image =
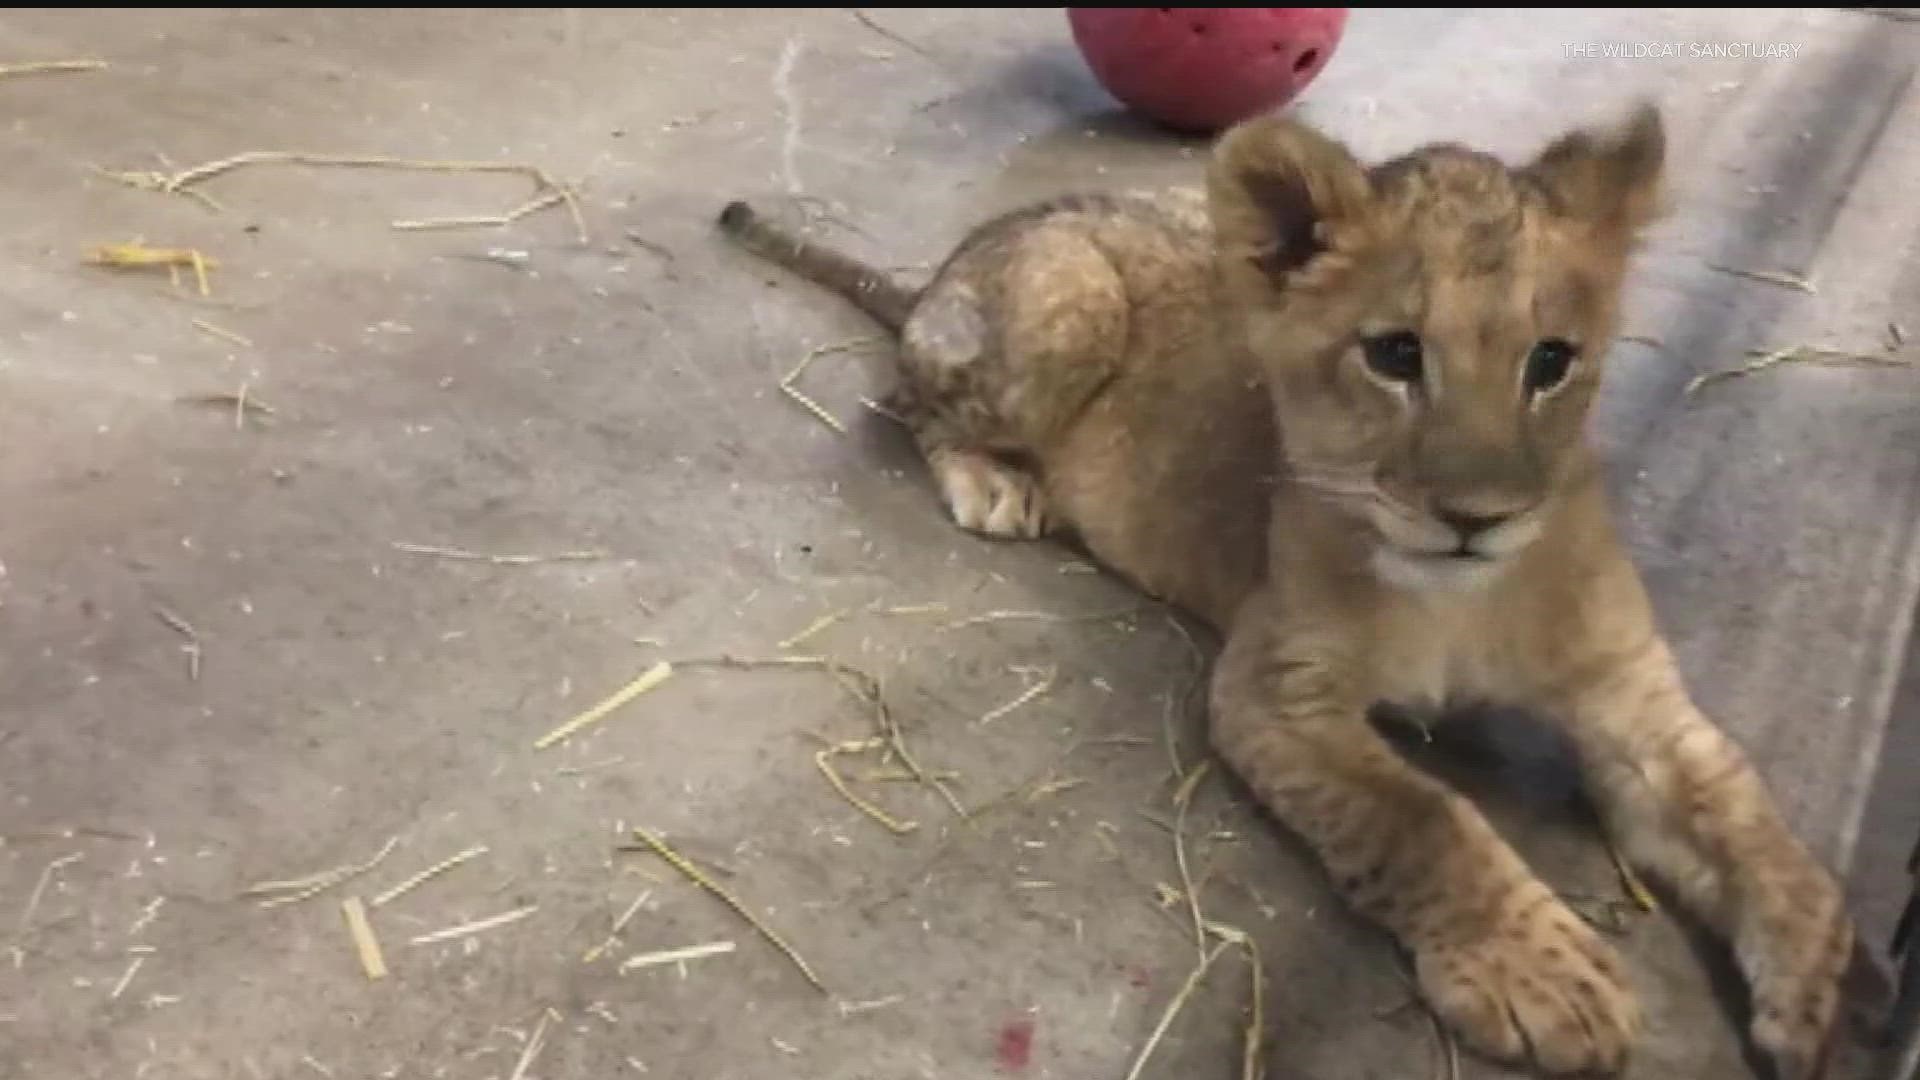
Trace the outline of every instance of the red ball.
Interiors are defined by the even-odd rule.
[[[1067,11],[1074,40],[1095,76],[1113,96],[1142,115],[1173,128],[1194,132],[1214,132],[1292,101],[1325,66],[1342,38],[1348,9],[1111,9],[1073,8]]]

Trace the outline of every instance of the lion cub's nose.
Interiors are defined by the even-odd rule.
[[[1440,508],[1434,511],[1436,518],[1456,532],[1463,542],[1467,542],[1509,520],[1516,515],[1511,513],[1483,514],[1462,512]]]

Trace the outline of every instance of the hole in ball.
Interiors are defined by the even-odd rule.
[[[1293,67],[1296,73],[1304,72],[1313,67],[1319,57],[1318,50],[1310,48],[1301,54],[1295,61]]]

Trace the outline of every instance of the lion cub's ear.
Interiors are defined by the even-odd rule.
[[[1208,178],[1210,211],[1220,251],[1232,261],[1244,260],[1275,279],[1299,269],[1333,244],[1343,225],[1360,223],[1372,203],[1374,193],[1366,171],[1342,145],[1296,121],[1269,115],[1245,122],[1228,131],[1216,144]]]
[[[1650,104],[1640,104],[1624,122],[1610,130],[1583,130],[1566,134],[1549,145],[1525,171],[1547,190],[1559,212],[1604,231],[1631,236],[1659,214],[1666,142],[1660,110]]]

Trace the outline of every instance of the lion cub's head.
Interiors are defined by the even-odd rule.
[[[1543,516],[1588,462],[1581,440],[1637,231],[1654,215],[1665,149],[1658,111],[1644,105],[1619,129],[1566,134],[1523,168],[1453,145],[1430,146],[1372,168],[1361,164],[1341,145],[1293,121],[1264,117],[1231,130],[1217,145],[1209,178],[1209,200],[1225,288],[1238,331],[1269,372],[1287,464],[1295,480],[1371,527],[1376,573],[1399,584],[1424,587],[1479,583],[1539,535]]]

